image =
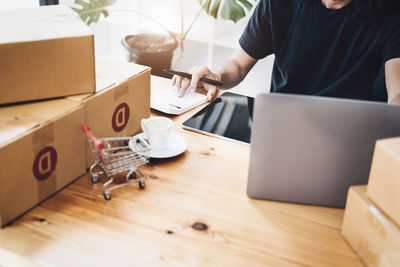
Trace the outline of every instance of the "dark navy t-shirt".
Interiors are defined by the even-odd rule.
[[[352,3],[340,9],[328,9],[322,5],[321,0],[306,1],[300,0],[260,0],[239,42],[243,50],[255,59],[261,59],[271,54],[275,55],[271,84],[271,92],[318,95],[369,100],[383,100],[376,91],[377,78],[384,63],[391,59],[400,57],[400,18],[388,18],[384,21],[378,22],[370,22],[353,15],[354,7]]]

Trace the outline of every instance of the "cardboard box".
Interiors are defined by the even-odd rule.
[[[80,20],[76,16],[70,8],[63,6],[56,5],[35,8],[8,10],[0,11],[0,37],[0,104],[4,104],[72,95],[84,93],[91,93],[95,91],[94,36],[90,29]]]
[[[376,142],[370,173],[367,190],[367,196],[383,211],[400,226],[400,147],[400,138],[391,138],[387,139],[383,139]]]
[[[400,251],[388,251],[382,254],[379,265],[379,267],[399,267],[400,265]]]
[[[58,99],[0,108],[0,225],[3,226],[12,220],[85,173],[85,151],[86,141],[85,136],[81,130],[81,125],[84,120],[84,113],[83,106],[75,101],[64,99]]]
[[[131,136],[141,132],[141,119],[146,118],[150,116],[150,80],[151,68],[127,62],[103,57],[96,57],[96,93],[92,95],[85,95],[70,97],[67,98],[84,103],[85,117],[85,121],[89,126],[93,134],[97,137],[108,137]],[[91,145],[87,142],[87,169],[94,163],[95,159],[93,155]]]
[[[366,193],[366,186],[354,186],[349,189],[342,229],[342,234],[365,264],[369,266],[379,266],[379,263],[382,256],[386,251],[395,251],[400,249],[400,231],[394,223],[367,198]]]

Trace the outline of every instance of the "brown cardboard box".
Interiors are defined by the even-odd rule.
[[[376,142],[367,189],[367,196],[394,221],[400,226],[400,147],[400,138],[390,138],[388,139],[383,139]]]
[[[84,93],[92,93],[95,89],[94,44],[94,37],[90,29],[80,20],[76,16],[70,8],[63,6],[56,5],[26,9],[6,10],[0,11],[0,61],[0,104],[4,104],[72,95]]]
[[[3,226],[44,199],[85,173],[85,155],[86,139],[81,130],[81,125],[84,120],[84,113],[83,106],[78,102],[66,99],[57,99],[21,105],[16,105],[0,108],[0,225]]]
[[[399,267],[400,265],[400,251],[388,251],[384,253],[383,253],[380,259],[379,267]]]
[[[93,134],[97,137],[106,137],[131,136],[141,131],[140,120],[150,116],[150,76],[151,72],[149,67],[102,57],[96,58],[96,93],[92,95],[83,95],[70,97],[67,99],[72,99],[83,103],[85,111],[85,121],[89,126]],[[87,143],[87,169],[94,163],[94,158],[91,145]]]
[[[366,186],[354,186],[349,189],[342,229],[342,234],[366,265],[371,266],[379,266],[380,259],[385,251],[400,250],[400,231],[394,223],[367,198],[366,193]]]

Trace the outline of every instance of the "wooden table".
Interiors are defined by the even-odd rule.
[[[145,190],[139,190],[136,184],[113,191],[111,201],[104,201],[101,184],[92,184],[89,175],[85,175],[17,220],[12,225],[0,230],[0,248],[21,256],[36,264],[48,266],[154,266],[158,265],[193,266],[362,266],[357,257],[340,234],[344,210],[331,208],[283,203],[250,199],[246,194],[246,188],[250,146],[206,136],[181,129],[180,124],[196,111],[192,111],[177,117],[172,117],[176,123],[175,131],[187,139],[188,147],[186,152],[174,158],[154,161],[141,169],[148,178]],[[169,80],[152,77],[152,91],[169,86]]]

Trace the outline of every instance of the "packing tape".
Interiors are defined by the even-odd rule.
[[[374,205],[370,204],[368,208],[371,214],[373,215],[372,218],[369,218],[369,221],[376,229],[378,224],[375,222],[379,221],[381,225],[385,228],[391,230],[389,231],[399,232],[399,230],[392,226],[394,225],[389,224],[387,220],[391,220],[389,218],[385,218],[381,211],[376,207]],[[385,238],[387,233],[384,229],[377,229],[380,234]],[[396,239],[396,242],[400,243],[400,239],[399,235],[392,235],[393,238]]]
[[[39,202],[45,199],[50,195],[57,191],[57,165],[59,165],[59,153],[54,146],[54,125],[55,124],[51,123],[39,129],[32,134],[32,146],[34,158],[32,163],[32,173],[37,181],[36,185],[37,187],[37,198]]]
[[[386,225],[384,218],[377,208],[373,205],[369,205],[369,209],[372,214],[384,224]]]
[[[49,145],[53,143],[54,141],[54,127],[53,123],[49,123],[51,124],[46,125],[32,133],[32,147],[34,154],[38,153],[44,147]]]
[[[117,80],[111,79],[104,77],[102,77],[98,75],[96,75],[96,93],[101,92],[104,90],[114,87],[118,86],[119,84],[119,82]]]

